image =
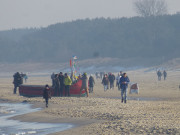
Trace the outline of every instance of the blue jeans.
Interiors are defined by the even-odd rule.
[[[123,100],[127,100],[127,88],[122,88],[121,91],[121,97]]]
[[[105,92],[108,88],[108,85],[104,85],[104,90]]]

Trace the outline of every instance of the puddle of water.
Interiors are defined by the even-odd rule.
[[[21,122],[16,120],[12,120],[8,119],[14,116],[19,115],[20,115],[32,112],[35,112],[40,110],[40,108],[31,108],[31,105],[22,103],[16,104],[2,103],[4,104],[0,104],[0,134],[3,135],[40,135],[44,135],[52,133],[58,132],[72,128],[74,126],[71,124],[59,124],[47,123],[29,122]]]

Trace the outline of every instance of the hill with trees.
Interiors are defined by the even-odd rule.
[[[113,59],[115,58],[123,61],[127,60],[129,62],[133,61],[135,64],[144,66],[149,65],[155,65],[176,58],[180,58],[180,17],[179,13],[174,15],[153,16],[147,17],[119,18],[119,19],[102,18],[79,20],[51,25],[45,28],[37,29],[29,29],[5,31],[0,31],[0,62],[18,63],[27,62],[67,62],[75,54],[80,60],[109,57]]]

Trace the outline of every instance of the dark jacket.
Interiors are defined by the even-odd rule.
[[[44,99],[48,99],[51,98],[51,90],[47,88],[46,87],[43,91],[43,97]]]
[[[109,78],[109,82],[113,83],[115,79],[115,76],[112,74],[111,74],[107,77]]]
[[[64,85],[64,76],[63,75],[59,75],[59,77],[60,87],[63,87]]]
[[[128,88],[128,84],[130,81],[127,75],[125,78],[123,75],[120,79],[119,83],[121,88],[121,89],[125,89]],[[125,83],[126,84],[123,83],[124,81]]]
[[[59,78],[55,77],[57,78],[54,78],[54,85],[55,89],[59,89],[60,87],[60,83]]]
[[[108,77],[103,77],[102,84],[104,85],[108,85],[109,83],[109,81]]]
[[[94,87],[95,82],[93,77],[91,75],[89,78],[89,87]]]
[[[157,74],[158,76],[162,76],[162,75],[161,71],[158,71]]]
[[[22,84],[23,83],[23,79],[19,73],[17,71],[17,73],[13,75],[14,79],[13,84],[17,85],[18,86]]]
[[[82,88],[88,88],[88,77],[85,75],[83,75],[81,79],[82,81]]]

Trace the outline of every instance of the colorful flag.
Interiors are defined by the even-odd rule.
[[[77,59],[77,56],[73,56],[73,59]]]

